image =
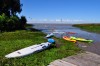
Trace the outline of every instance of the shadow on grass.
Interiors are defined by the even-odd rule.
[[[26,28],[26,30],[29,30],[35,32],[39,32],[42,31],[34,28]]]

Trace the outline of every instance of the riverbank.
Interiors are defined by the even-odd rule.
[[[100,24],[76,24],[72,26],[80,28],[83,30],[90,31],[88,32],[100,33]]]
[[[76,24],[76,25],[73,25],[74,27],[77,27],[87,32],[90,33],[90,34],[87,34],[87,37],[93,40],[93,42],[92,45],[88,46],[86,48],[83,48],[84,50],[89,51],[100,55],[100,40],[99,39],[100,38],[100,24]],[[91,34],[91,35],[90,35]]]
[[[77,27],[83,29],[80,31],[78,31],[78,29],[71,30],[73,31],[75,30],[76,32],[77,30],[77,35],[76,36],[80,35],[84,37],[85,35],[86,37],[91,39],[93,36],[94,42],[91,44],[90,44],[82,42],[77,42],[77,45],[82,49],[86,51],[85,53],[80,54],[71,56],[61,59],[56,60],[50,63],[51,64],[47,66],[63,66],[61,65],[66,66],[99,66],[100,64],[100,59],[99,61],[100,55],[100,40],[98,40],[100,36],[100,34],[96,34],[96,33],[100,33],[100,29],[99,31],[100,27],[100,24],[78,24],[73,26],[76,28]],[[90,33],[93,32],[95,33]],[[70,30],[72,29],[68,29]]]
[[[56,46],[54,45],[53,45],[49,48],[41,52],[33,54],[20,58],[8,59],[4,57],[7,54],[12,52],[23,48],[29,46],[36,44],[42,43],[43,42],[47,42],[47,39],[44,38],[46,35],[43,33],[39,31],[22,30],[21,30],[20,31],[10,32],[8,32],[0,33],[0,66],[46,66],[51,62],[54,60],[59,59],[73,55],[74,55],[80,52],[80,50],[74,43],[66,41],[62,39],[59,39],[54,37],[55,41],[57,42]]]

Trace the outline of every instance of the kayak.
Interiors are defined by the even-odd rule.
[[[44,42],[46,43],[43,43],[35,45],[30,46],[19,50],[13,52],[4,56],[7,58],[11,58],[22,57],[33,53],[41,51],[47,48],[52,44],[48,42]]]
[[[74,32],[66,32],[69,34],[77,34]]]
[[[55,43],[55,40],[51,38],[50,39],[49,37],[48,42],[53,43]]]
[[[69,41],[74,42],[75,44],[76,40],[69,38],[71,37],[63,36],[63,39]]]
[[[47,34],[46,38],[49,38],[55,35],[52,33],[48,34]]]
[[[88,40],[83,38],[79,38],[71,36],[70,38],[75,40],[87,42],[91,42],[90,43],[94,41],[92,40]]]

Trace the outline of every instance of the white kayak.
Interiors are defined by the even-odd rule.
[[[48,34],[47,34],[46,38],[48,38],[54,36],[54,34],[52,33]]]
[[[48,42],[45,43],[43,43],[35,45],[30,46],[16,51],[9,54],[4,57],[9,58],[22,57],[30,54],[41,51],[47,48],[52,44]]]

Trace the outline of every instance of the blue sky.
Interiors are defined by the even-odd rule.
[[[27,17],[28,21],[33,20],[42,20],[46,19],[51,20],[62,19],[77,20],[91,21],[100,22],[100,0],[20,0],[22,4],[23,4],[22,9],[23,10],[20,15],[23,15]]]

